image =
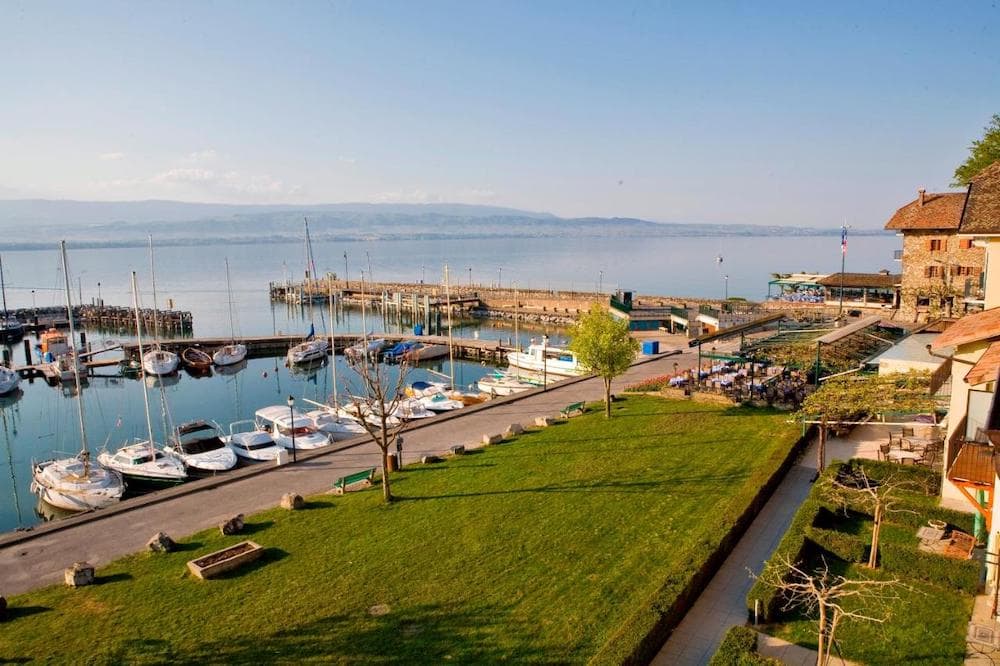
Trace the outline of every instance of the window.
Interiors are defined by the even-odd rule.
[[[917,307],[929,307],[930,303],[930,297],[917,297]]]
[[[959,249],[970,249],[973,247],[973,243],[972,239],[959,239]]]
[[[930,239],[928,242],[928,247],[929,251],[941,251],[943,248],[943,243],[941,239]]]
[[[925,267],[925,277],[930,278],[942,277],[941,266],[933,265]]]

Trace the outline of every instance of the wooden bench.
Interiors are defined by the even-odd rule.
[[[333,485],[333,490],[335,494],[344,494],[349,486],[363,482],[366,486],[370,486],[373,481],[376,469],[373,467],[371,468],[338,478]]]
[[[569,418],[572,413],[577,412],[581,414],[586,413],[586,407],[584,402],[577,402],[566,406],[558,413],[565,418]]]

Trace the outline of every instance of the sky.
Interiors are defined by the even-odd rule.
[[[500,205],[570,216],[640,217],[654,221],[879,227],[921,187],[942,192],[1000,102],[1000,2],[803,2],[418,2],[52,2],[0,0],[0,198],[61,198],[91,200],[167,199],[227,203],[448,202]]]

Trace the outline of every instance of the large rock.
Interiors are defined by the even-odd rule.
[[[77,562],[64,571],[64,579],[67,586],[77,587],[94,584],[95,580],[95,571],[93,566],[86,562]]]
[[[500,444],[503,440],[503,435],[497,434],[483,434],[481,442],[485,445],[493,445]]]
[[[438,463],[442,461],[441,457],[434,455],[425,455],[421,457],[421,464],[427,464]]]
[[[283,508],[290,510],[296,510],[304,508],[305,502],[302,496],[296,493],[287,493],[282,496],[280,506]]]
[[[513,423],[508,426],[504,436],[510,437],[523,434],[524,430],[523,426],[519,423]]]
[[[147,546],[150,551],[158,553],[161,552],[165,553],[172,552],[176,549],[176,544],[173,539],[163,532],[158,532],[147,542]]]
[[[455,445],[449,448],[449,452],[451,455],[458,456],[465,454],[465,449],[464,445]]]
[[[538,427],[547,427],[552,425],[556,422],[554,418],[542,416],[535,419],[535,425]]]
[[[234,517],[227,520],[219,525],[220,530],[222,534],[228,536],[238,534],[244,529],[245,523],[244,514],[241,513]]]

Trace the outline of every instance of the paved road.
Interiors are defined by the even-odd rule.
[[[154,497],[132,500],[98,519],[74,518],[51,532],[39,534],[19,543],[10,543],[11,534],[0,541],[0,592],[8,596],[61,581],[63,568],[82,559],[100,567],[121,556],[144,549],[146,541],[159,530],[177,538],[214,526],[238,513],[251,514],[277,505],[283,493],[315,494],[328,490],[336,477],[380,464],[378,448],[370,442],[343,450],[327,453],[298,463],[265,471],[246,470],[241,478],[222,484],[198,482],[167,491],[169,499]],[[484,434],[502,433],[511,423],[531,424],[537,416],[553,416],[564,406],[573,402],[600,400],[603,396],[603,382],[599,378],[568,382],[527,397],[501,401],[437,423],[431,423],[405,432],[404,462],[412,462],[427,454],[440,454],[456,444],[477,445]],[[694,367],[697,354],[685,349],[683,354],[638,363],[614,383],[614,391],[640,379],[669,373],[676,361],[681,368]],[[44,525],[38,532],[54,529]]]

